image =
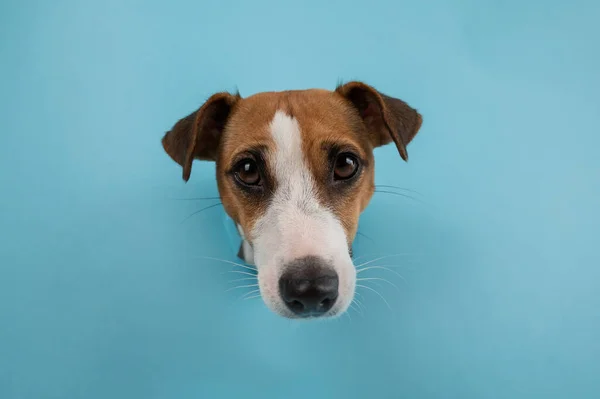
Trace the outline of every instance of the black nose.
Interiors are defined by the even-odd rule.
[[[337,299],[339,282],[337,274],[332,267],[317,257],[308,257],[296,260],[285,266],[285,271],[279,281],[280,294],[289,309],[296,314],[304,317],[322,315],[331,309]]]

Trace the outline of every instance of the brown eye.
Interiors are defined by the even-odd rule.
[[[347,180],[355,176],[359,168],[359,164],[358,160],[354,155],[347,153],[343,153],[338,155],[335,162],[334,171],[334,180]]]
[[[261,178],[257,163],[251,159],[244,159],[237,164],[234,170],[235,178],[241,183],[247,185],[255,186],[260,184]]]

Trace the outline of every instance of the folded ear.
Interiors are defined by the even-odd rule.
[[[336,91],[352,103],[362,118],[371,136],[371,141],[375,147],[394,142],[402,158],[407,162],[408,158],[406,147],[416,135],[422,124],[422,116],[402,100],[390,97],[361,82],[350,82],[337,87]]]
[[[183,180],[188,181],[191,174],[192,163],[194,159],[209,160],[216,161],[217,152],[223,130],[233,107],[240,98],[239,94],[233,95],[229,93],[217,93],[212,96],[196,111],[178,121],[169,132],[165,134],[162,140],[162,145],[169,156],[176,162],[183,167]]]

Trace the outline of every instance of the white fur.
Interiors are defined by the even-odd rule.
[[[314,179],[306,162],[305,155],[302,150],[302,136],[298,122],[283,112],[277,111],[270,125],[271,133],[276,145],[275,151],[268,160],[270,166],[274,173],[277,188],[265,213],[256,223],[250,235],[252,240],[253,258],[258,270],[259,288],[264,301],[273,311],[292,318],[292,313],[288,310],[279,295],[278,281],[283,271],[283,266],[293,260],[307,256],[318,256],[331,263],[339,276],[339,288],[338,299],[328,315],[340,314],[348,308],[352,300],[356,283],[356,272],[349,254],[345,232],[340,222],[326,204],[319,203],[316,192]]]
[[[254,256],[252,247],[248,241],[244,233],[242,226],[239,224],[237,224],[237,228],[240,235],[242,239],[242,244],[244,260],[247,263],[253,265],[254,263]]]

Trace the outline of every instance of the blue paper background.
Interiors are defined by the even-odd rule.
[[[600,73],[600,3],[596,1],[263,1],[29,1],[3,0],[0,9],[0,398],[463,398],[600,398],[600,157]],[[372,273],[398,283],[400,291],[386,285],[377,288],[391,302],[391,312],[376,294],[364,291],[365,312],[335,321],[309,324],[289,322],[269,313],[259,300],[239,300],[244,289],[229,291],[232,265],[200,259],[203,255],[236,260],[220,206],[180,221],[212,201],[178,201],[174,199],[216,195],[213,165],[196,162],[190,183],[184,186],[179,167],[164,154],[159,141],[165,131],[215,91],[240,89],[243,95],[268,90],[335,87],[338,79],[361,79],[416,106],[426,118],[420,134],[409,147],[410,163],[403,163],[392,146],[377,151],[377,182],[418,190],[428,205],[398,196],[377,193],[361,224],[357,251],[365,260],[400,251],[410,254],[384,263],[398,265],[406,283],[392,274]]]

